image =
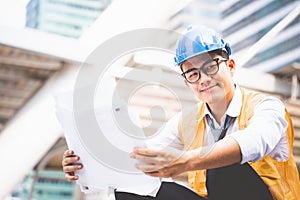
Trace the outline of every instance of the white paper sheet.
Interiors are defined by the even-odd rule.
[[[73,110],[72,109],[72,93],[66,94],[58,94],[55,96],[57,117],[63,129],[69,150],[70,149],[74,150],[75,154],[80,156],[80,161],[85,167],[81,170],[76,171],[80,178],[77,183],[82,186],[84,192],[92,192],[96,190],[106,190],[109,188],[115,188],[119,191],[122,191],[134,193],[142,195],[150,195],[155,196],[159,188],[161,183],[160,179],[147,176],[135,169],[134,166],[135,160],[131,159],[129,155],[135,146],[146,146],[144,141],[138,137],[144,136],[142,130],[134,126],[129,126],[125,129],[130,131],[125,132],[121,131],[120,124],[123,126],[127,124],[127,120],[122,120],[122,118],[126,117],[126,107],[116,107],[112,110],[111,106],[105,106],[91,110],[82,111],[82,115],[77,115],[76,124]],[[93,123],[93,120],[87,120],[91,115],[91,111],[95,115],[96,120],[105,138],[98,141],[99,149],[104,149],[106,155],[108,155],[108,159],[119,159],[117,155],[113,154],[109,149],[105,150],[105,145],[111,144],[116,152],[125,152],[120,160],[119,166],[113,165],[116,162],[106,164],[97,154],[87,147],[87,143],[83,141],[85,136],[82,138],[82,129],[87,133],[94,132],[94,125],[88,123]],[[136,116],[131,115],[130,120],[136,121]],[[131,135],[127,135],[127,132],[134,132],[134,137]],[[106,144],[104,144],[105,139],[106,139]],[[122,168],[124,163],[124,170]],[[125,165],[130,167],[126,168]],[[130,173],[124,172],[129,171]]]

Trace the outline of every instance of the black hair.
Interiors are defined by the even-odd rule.
[[[224,49],[219,49],[209,52],[211,54],[215,54],[221,56],[222,58],[229,59],[229,56],[226,50]]]

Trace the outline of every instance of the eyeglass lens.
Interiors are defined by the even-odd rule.
[[[228,61],[225,59],[220,58],[217,58],[213,59],[204,63],[201,68],[192,68],[186,71],[182,74],[187,81],[191,83],[193,83],[197,81],[201,78],[201,72],[202,70],[204,74],[208,75],[212,75],[216,74],[219,70],[219,60],[222,61]]]

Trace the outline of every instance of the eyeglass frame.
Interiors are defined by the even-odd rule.
[[[207,76],[212,76],[216,74],[217,72],[218,74],[219,69],[219,65],[220,65],[219,61],[225,62],[229,60],[228,59],[217,57],[219,58],[216,58],[209,60],[202,64],[203,65],[199,68],[193,68],[189,69],[181,74],[181,76],[183,76],[187,82],[192,83],[194,83],[198,81],[201,77],[201,71],[203,71],[203,73]],[[217,69],[216,72],[212,73],[213,74],[209,74],[206,72],[208,71],[202,68],[210,62],[216,62]],[[192,82],[187,79],[185,75],[186,74],[192,71],[194,71],[197,70],[198,72],[198,79]]]

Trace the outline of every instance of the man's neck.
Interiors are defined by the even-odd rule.
[[[228,107],[229,106],[226,106],[222,103],[218,104],[213,104],[207,105],[211,113],[215,119],[218,123],[219,124],[221,124],[221,119],[224,114],[225,114]]]
[[[221,123],[221,119],[224,115],[226,112],[229,106],[231,101],[232,101],[234,94],[234,90],[227,94],[225,98],[218,102],[215,102],[208,104],[207,105],[211,113],[215,119],[220,125]]]

